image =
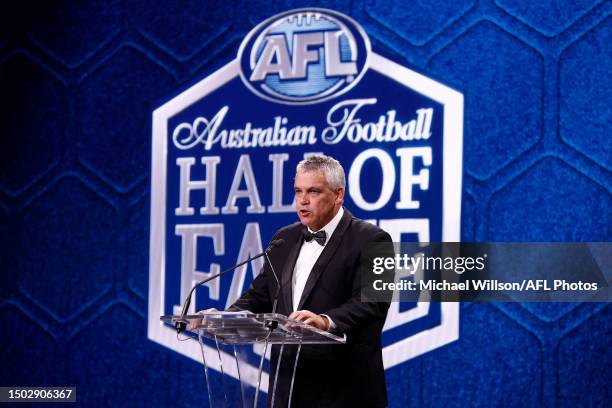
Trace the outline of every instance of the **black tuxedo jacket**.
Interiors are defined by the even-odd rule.
[[[376,243],[382,243],[392,251],[391,238],[386,232],[371,224],[355,218],[345,209],[344,214],[310,273],[300,300],[298,310],[309,310],[318,314],[327,314],[336,325],[335,334],[348,336],[346,345],[309,345],[301,347],[292,398],[292,407],[383,407],[387,405],[387,396],[382,358],[381,333],[389,306],[389,302],[363,302],[361,293],[362,275],[373,270],[363,254]],[[286,315],[293,313],[292,288],[293,271],[303,240],[303,224],[297,223],[281,228],[272,239],[285,239],[284,245],[271,251],[269,256],[280,281],[280,290],[276,312]],[[247,309],[255,313],[271,312],[278,286],[267,262],[262,271],[254,280],[251,286],[234,304],[229,310]],[[295,346],[285,346],[282,355],[274,406],[281,407],[287,406],[289,385],[296,350]],[[270,384],[273,385],[280,348],[275,345],[272,350]]]

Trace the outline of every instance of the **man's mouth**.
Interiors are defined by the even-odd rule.
[[[307,210],[303,209],[299,211],[300,215],[305,216],[307,216],[312,213],[311,212]]]

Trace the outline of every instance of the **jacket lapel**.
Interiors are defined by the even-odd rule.
[[[298,305],[298,310],[302,310],[304,304],[314,287],[320,276],[323,272],[332,258],[338,248],[341,241],[346,230],[350,224],[353,215],[348,210],[344,209],[344,213],[338,225],[312,269],[308,278]]]
[[[302,227],[301,225],[296,230],[297,232],[294,237],[288,238],[288,247],[291,249],[286,253],[286,258],[281,275],[281,290],[282,298],[285,304],[286,309],[285,309],[288,316],[293,310],[293,298],[292,291],[293,293],[292,281],[294,268],[303,242],[302,233]]]

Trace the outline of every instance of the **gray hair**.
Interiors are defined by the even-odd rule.
[[[322,171],[325,175],[326,179],[332,190],[336,190],[341,187],[345,189],[345,173],[341,164],[335,159],[329,156],[324,155],[313,155],[301,161],[297,166],[296,171],[307,172],[313,172]]]

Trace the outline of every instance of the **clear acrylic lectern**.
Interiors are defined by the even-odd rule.
[[[204,338],[208,338],[214,341],[216,348],[223,385],[226,384],[221,355],[221,345],[231,346],[236,369],[236,373],[240,384],[240,406],[244,408],[257,407],[264,360],[269,345],[275,344],[280,346],[279,356],[277,360],[276,374],[269,392],[272,393],[270,400],[273,408],[280,364],[283,357],[283,347],[290,344],[297,346],[288,393],[290,408],[293,384],[301,346],[305,344],[344,344],[346,339],[291,319],[283,315],[274,313],[256,314],[248,312],[213,312],[204,314],[181,316],[167,315],[160,318],[163,322],[173,325],[177,322],[194,323],[196,328],[192,331],[198,336],[204,365],[210,407],[238,405],[228,401],[227,393],[224,386],[224,398],[220,399],[216,398],[210,385],[209,368],[210,363],[206,356]],[[236,346],[260,344],[264,346],[258,367],[255,390],[255,394],[252,404],[245,391],[245,383],[240,367],[240,354]]]

